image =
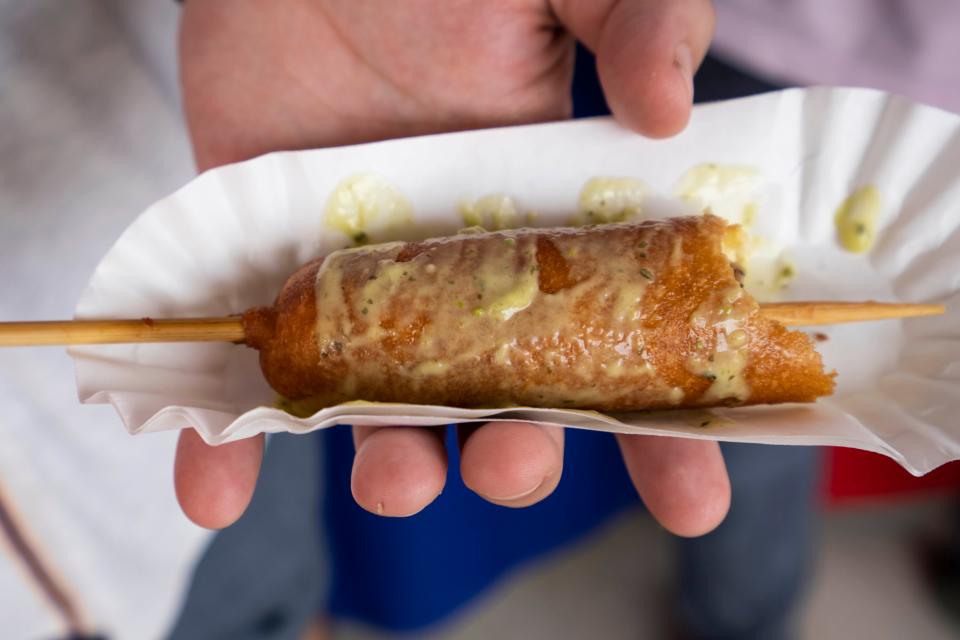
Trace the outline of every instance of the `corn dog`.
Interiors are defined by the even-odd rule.
[[[304,412],[354,399],[474,407],[517,405],[620,411],[811,401],[832,392],[834,384],[808,336],[760,316],[758,303],[744,290],[721,245],[727,226],[721,218],[708,215],[632,224],[614,224],[580,228],[536,229],[470,234],[411,243],[392,243],[339,251],[305,265],[288,280],[272,307],[253,308],[242,316],[247,345],[260,350],[261,367],[270,386]]]

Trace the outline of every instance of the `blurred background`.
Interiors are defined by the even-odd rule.
[[[0,629],[4,638],[589,638],[780,637],[781,628],[734,620],[727,603],[765,589],[770,573],[787,566],[782,602],[757,601],[805,638],[960,638],[960,464],[950,464],[918,480],[879,456],[846,450],[784,451],[769,447],[731,449],[735,512],[728,528],[700,544],[681,543],[659,529],[628,490],[591,497],[569,470],[550,508],[511,521],[498,510],[505,527],[543,527],[543,543],[495,560],[481,577],[432,582],[430,566],[451,561],[430,551],[429,539],[406,547],[349,500],[349,435],[343,432],[271,439],[255,502],[238,524],[216,535],[191,525],[176,506],[171,477],[175,434],[130,438],[109,408],[77,405],[69,357],[60,349],[0,350],[0,594]],[[168,0],[0,0],[0,320],[67,318],[98,259],[143,208],[188,181],[195,171],[180,113],[175,48],[179,5]],[[950,66],[956,57],[954,2],[851,2],[841,10],[827,2],[720,0],[717,45],[695,81],[698,100],[719,99],[808,83],[867,85],[895,91],[956,111],[960,108],[960,83]],[[578,116],[606,111],[588,52],[579,51],[574,92]],[[597,503],[589,520],[575,527],[555,524],[567,498]],[[384,565],[366,542],[406,556],[406,574]],[[600,442],[578,434],[567,447],[572,449],[606,455]],[[442,505],[403,533],[434,532]],[[461,554],[484,558],[465,541]],[[736,560],[736,572],[716,560],[721,557]],[[461,495],[453,477],[446,498]],[[751,493],[767,486],[763,500]]]
[[[809,580],[798,599],[796,613],[797,638],[810,639],[854,638],[947,640],[960,634],[955,558],[944,557],[943,551],[956,543],[956,493],[960,485],[960,466],[956,462],[918,481],[893,464],[873,454],[843,450],[830,452],[819,501],[822,518],[816,533],[817,542]],[[677,579],[674,542],[640,509],[627,509],[570,546],[518,568],[438,628],[416,633],[415,637],[443,639],[518,638],[678,638],[667,610]],[[394,637],[355,620],[338,620],[330,637],[358,639]]]

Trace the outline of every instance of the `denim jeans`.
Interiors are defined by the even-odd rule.
[[[796,605],[812,564],[817,509],[815,498],[820,466],[820,448],[808,447],[726,444],[723,449],[732,485],[732,504],[727,518],[715,531],[703,537],[678,541],[678,577],[677,619],[685,637],[715,640],[775,640],[791,637]]]
[[[277,434],[270,437],[256,490],[250,505],[239,521],[216,535],[195,570],[192,583],[178,620],[168,637],[172,640],[297,640],[306,624],[318,614],[329,579],[323,532],[317,520],[316,506],[321,486],[321,460],[316,442],[320,433],[305,435]]]

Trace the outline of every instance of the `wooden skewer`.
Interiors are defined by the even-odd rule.
[[[240,316],[226,317],[175,319],[91,320],[0,323],[0,346],[27,346],[175,342],[227,342],[242,343],[245,338]],[[865,302],[793,302],[761,304],[761,314],[789,326],[819,325],[935,315],[944,314],[944,305]]]
[[[926,316],[945,314],[945,305],[931,304],[884,303],[873,301],[859,302],[805,301],[804,302],[768,303],[761,304],[761,313],[766,317],[788,326],[808,326]]]
[[[0,346],[27,346],[173,342],[243,342],[245,337],[240,317],[218,317],[213,318],[164,319],[94,320],[23,322],[0,323]]]

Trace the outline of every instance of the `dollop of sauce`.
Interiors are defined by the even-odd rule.
[[[739,224],[749,227],[753,222],[757,208],[756,199],[761,180],[761,174],[756,168],[744,165],[712,163],[704,163],[690,168],[680,179],[676,189],[676,195],[685,201],[694,203],[725,219],[732,224]]]
[[[773,282],[775,288],[782,289],[787,288],[796,276],[797,270],[795,263],[789,258],[785,256],[781,256],[776,268]]]
[[[847,197],[837,210],[834,218],[838,239],[842,247],[852,253],[864,253],[871,249],[876,239],[878,221],[882,208],[882,198],[879,190],[873,186],[864,186]]]
[[[393,233],[411,225],[412,221],[412,208],[409,202],[397,188],[382,177],[371,174],[361,174],[348,177],[339,183],[328,198],[325,208],[325,222],[327,226],[339,230],[349,237],[355,246],[365,245],[377,236],[389,237]]]
[[[639,179],[628,177],[594,177],[587,181],[581,189],[578,200],[578,214],[570,223],[575,226],[609,223],[624,222],[637,219],[641,214],[648,191],[647,185]]]
[[[513,229],[531,224],[535,217],[533,213],[529,212],[521,214],[514,199],[504,194],[489,194],[474,200],[468,200],[460,203],[459,210],[462,219],[467,228],[479,228],[483,230],[495,231]]]

